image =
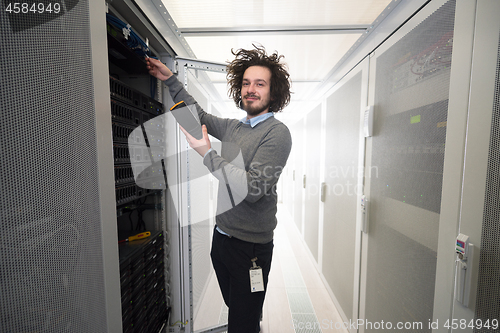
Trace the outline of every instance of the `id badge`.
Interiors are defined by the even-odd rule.
[[[262,268],[256,265],[256,262],[257,258],[252,258],[254,259],[251,259],[253,266],[249,271],[250,277],[250,284],[251,292],[260,292],[265,290],[264,287]]]
[[[259,266],[259,268],[254,268],[250,269],[250,276],[251,292],[259,292],[264,291],[264,286],[262,270]]]

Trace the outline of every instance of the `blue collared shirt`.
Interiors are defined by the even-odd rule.
[[[223,231],[217,226],[216,225],[216,230],[220,233],[229,237],[231,237],[229,234]]]
[[[268,112],[266,113],[256,117],[250,118],[252,119],[247,119],[247,117],[242,118],[240,121],[241,122],[245,124],[251,124],[249,125],[253,128],[259,123],[269,118],[270,117],[274,116],[274,113],[272,112]]]

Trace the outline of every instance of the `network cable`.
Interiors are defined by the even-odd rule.
[[[158,58],[151,56],[151,52],[148,46],[131,28],[130,24],[127,24],[111,14],[107,13],[106,18],[107,22],[111,24],[122,31],[123,35],[127,42],[127,46],[135,52],[139,57],[143,58],[148,57],[156,59]],[[151,77],[150,82],[150,92],[151,98],[155,98],[156,92],[156,83],[153,77]]]
[[[137,54],[142,57],[151,57],[151,52],[147,44],[131,29],[131,25],[127,24],[111,14],[107,13],[106,16],[106,20],[111,24],[122,31],[124,37],[127,41],[127,45]]]

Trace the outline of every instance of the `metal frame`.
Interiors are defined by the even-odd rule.
[[[459,232],[470,236],[470,241],[476,249],[480,248],[487,173],[490,144],[490,136],[495,88],[495,83],[498,55],[500,24],[497,17],[500,13],[500,2],[493,0],[477,1],[471,77],[470,75],[470,93],[469,98],[464,170],[460,214]],[[459,320],[465,319],[467,323],[474,319],[475,313],[477,283],[478,277],[479,251],[475,251],[474,262],[472,269],[471,292],[468,307],[463,306],[454,300],[452,319]],[[472,328],[468,327],[465,331],[473,332]]]
[[[341,25],[319,26],[303,26],[299,27],[289,26],[267,27],[232,28],[183,28],[179,31],[185,36],[193,35],[198,36],[226,36],[246,34],[250,34],[254,35],[257,34],[264,35],[270,33],[284,35],[291,34],[295,35],[304,34],[310,35],[311,34],[325,34],[340,33],[344,34],[349,33],[361,33],[370,28],[370,25],[363,25]]]
[[[193,311],[193,289],[191,235],[191,212],[189,172],[189,158],[187,153],[186,158],[178,161],[178,170],[180,174],[184,170],[183,166],[187,167],[185,175],[181,177],[187,180],[183,184],[180,196],[182,201],[179,205],[182,209],[182,215],[178,217],[180,220],[187,219],[187,227],[180,228],[180,243],[182,251],[180,252],[181,264],[182,295],[184,300],[189,299],[189,303],[184,302],[182,307],[184,312],[182,321],[189,317],[188,323],[184,328],[186,333],[194,332]],[[202,76],[207,71],[222,73],[226,72],[226,65],[219,63],[203,61],[195,59],[176,57],[173,63],[174,70],[178,75],[186,90],[188,89],[188,74],[189,70],[193,70],[200,71]],[[221,326],[213,327],[196,331],[197,333],[212,332],[220,332],[227,331],[227,324]],[[187,143],[179,137],[180,133],[177,128],[178,147],[178,151],[181,151],[181,142]],[[205,87],[209,94],[218,94],[212,86],[209,85]]]
[[[365,312],[366,304],[365,306],[367,278],[367,274],[368,242],[368,236],[361,234],[360,245],[361,246],[360,253],[361,257],[359,271],[359,289],[358,312],[358,318],[366,318]],[[375,93],[376,62],[371,59],[375,55],[371,54],[369,58],[368,85],[367,98],[367,105],[374,105]],[[369,178],[369,169],[371,169],[372,163],[372,139],[369,137],[364,140],[364,166],[365,168],[364,179]],[[371,186],[370,182],[364,182],[363,189],[363,194],[369,198]],[[352,330],[352,333],[357,332],[364,332],[364,326],[360,330]],[[369,226],[369,215],[367,223]]]
[[[171,307],[169,328],[169,332],[180,332],[182,324],[186,321],[185,317],[184,298],[182,293],[183,287],[183,281],[181,277],[182,267],[181,257],[182,251],[180,220],[183,213],[182,211],[176,212],[176,203],[180,202],[180,189],[176,186],[177,192],[172,188],[165,194],[165,203],[166,215],[165,228],[168,232],[168,238],[169,248],[168,252],[169,284],[170,298],[168,300],[169,304],[175,304],[179,306]],[[167,146],[167,156],[175,155],[178,150],[179,139],[178,138],[178,127],[174,121],[166,117],[167,141],[173,143]],[[173,172],[176,183],[180,185],[179,160],[167,159],[167,172]],[[174,104],[169,93],[168,87],[162,84],[163,104],[167,107]],[[168,54],[163,54],[160,58],[169,68],[173,68],[173,58]]]
[[[117,16],[121,19],[132,25],[135,32],[144,40],[148,39],[150,42],[150,49],[155,53],[160,50],[164,50],[172,56],[176,55],[175,53],[168,43],[145,16],[141,12],[135,4],[142,1],[125,0],[115,1],[107,0],[106,5],[116,12]],[[108,1],[113,4],[108,4]]]
[[[183,80],[184,88],[187,89],[188,85],[188,78],[187,74],[189,69],[190,69],[220,73],[226,73],[226,65],[222,63],[210,62],[191,58],[175,57],[175,64],[174,73],[177,73],[179,77]],[[218,93],[214,90],[216,89],[211,89],[210,93],[215,93],[218,97]]]
[[[366,108],[370,105],[368,102],[368,97],[370,70],[370,60],[366,59],[364,64],[362,63],[357,66],[362,68],[362,77],[361,96],[362,100],[360,114],[360,128],[359,132],[360,138],[359,153],[358,157],[359,159],[358,166],[362,168],[366,167],[365,158],[367,149],[366,146],[366,142],[369,138],[365,138],[363,134],[364,112]],[[359,318],[359,307],[361,291],[360,283],[361,281],[362,244],[363,227],[362,214],[360,209],[358,209],[356,217],[357,226],[355,253],[356,262],[354,274],[355,286],[353,298],[353,318]],[[365,194],[364,189],[366,176],[371,174],[369,170],[364,174],[358,173],[358,183],[362,184],[362,191],[358,194],[357,201],[359,205],[361,201],[361,196]],[[355,329],[350,329],[351,333],[355,333]]]
[[[462,186],[467,123],[469,98],[471,68],[472,64],[476,1],[457,1],[456,7],[454,41],[452,59],[453,66],[451,70],[449,104],[450,114],[448,118],[445,156],[443,174],[443,185],[437,259],[433,322],[439,321],[443,323],[451,317],[452,313],[454,286],[455,264],[455,251],[450,244],[454,244],[457,235],[462,194]],[[449,332],[442,326],[432,332]]]
[[[102,238],[104,284],[107,327],[107,332],[122,332],[121,294],[120,287],[118,244],[110,240],[116,240],[117,231],[116,218],[116,203],[114,190],[115,186],[113,173],[114,165],[112,154],[111,127],[111,119],[109,115],[110,96],[109,92],[108,61],[102,61],[102,55],[107,53],[107,46],[105,10],[105,2],[89,1],[89,10],[90,30],[92,45],[92,58],[95,108],[96,112],[96,138],[98,150],[99,192]]]
[[[165,7],[164,6],[161,0],[134,0],[137,5],[142,11],[156,29],[161,32],[161,34],[165,40],[168,40],[169,48],[171,47],[172,52],[172,56],[176,55],[184,57],[194,57],[195,55],[180,32],[177,26]]]

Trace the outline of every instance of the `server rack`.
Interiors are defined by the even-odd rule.
[[[118,238],[122,240],[141,232],[151,231],[151,236],[145,239],[120,244],[119,249],[122,322],[123,332],[159,332],[167,324],[169,311],[167,281],[169,275],[166,263],[166,239],[163,224],[164,219],[163,190],[143,188],[137,185],[135,181],[140,173],[142,179],[150,177],[154,171],[163,172],[163,170],[143,170],[142,165],[131,164],[131,155],[133,160],[150,161],[152,152],[150,148],[144,126],[147,122],[164,113],[163,104],[157,100],[161,97],[156,91],[157,81],[149,76],[145,65],[144,54],[156,56],[140,46],[131,46],[129,41],[116,23],[121,22],[118,11],[112,9],[107,15],[107,33],[109,66],[110,106],[112,125],[115,186]],[[155,133],[156,137],[165,137],[164,129],[158,129],[159,133]]]
[[[0,281],[2,297],[0,304],[0,332],[121,332],[118,247],[115,221],[111,126],[107,77],[106,42],[104,2],[80,0],[69,3],[60,2],[60,13],[56,16],[52,13],[10,16],[5,10],[0,13],[0,44],[10,46],[1,48],[2,66],[1,102],[2,106],[2,160],[2,206],[0,210],[2,235],[7,236],[0,246]]]
[[[133,332],[159,332],[168,318],[168,312],[165,295],[164,254],[164,234],[160,231],[156,231],[150,238],[120,245],[119,249],[120,257],[120,283],[122,299],[122,324],[124,333]]]

